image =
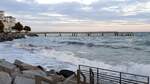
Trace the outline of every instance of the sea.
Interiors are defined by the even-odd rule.
[[[25,36],[27,37],[22,39],[18,39],[11,41],[1,42],[0,45],[0,59],[4,59],[8,61],[13,63],[15,59],[17,59],[30,64],[35,65],[40,65],[47,69],[48,70],[54,69],[54,70],[58,71],[62,69],[66,69],[75,71],[78,69],[78,65],[86,65],[96,67],[118,71],[126,72],[136,74],[142,75],[146,75],[150,76],[150,33],[133,33],[136,35],[132,36],[115,36],[111,35],[101,36],[79,36],[75,37],[67,35],[61,36],[49,35],[48,34],[46,38],[44,35],[39,35],[39,37],[31,37]]]

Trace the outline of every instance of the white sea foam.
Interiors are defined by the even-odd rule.
[[[128,50],[121,49],[116,51],[115,49],[104,48],[100,47],[100,49],[90,48],[87,46],[67,45],[56,46],[56,44],[60,45],[59,44],[57,41],[58,40],[61,42],[59,39],[50,40],[44,38],[44,42],[38,42],[40,39],[43,40],[42,38],[33,38],[29,38],[25,39],[17,40],[10,42],[8,42],[0,43],[0,59],[5,59],[11,62],[12,62],[16,59],[18,59],[31,64],[36,65],[41,65],[48,69],[57,69],[55,70],[65,69],[76,70],[80,64],[85,65],[109,69],[120,71],[127,72],[144,75],[149,75],[150,77],[150,64],[146,62],[145,58],[148,53],[146,54],[141,51],[143,53],[140,53],[135,50],[130,49]],[[112,58],[106,56],[108,56],[114,54],[114,52],[120,55],[122,55],[122,57],[118,57],[112,56]],[[123,58],[125,52],[129,52],[125,54],[127,54],[127,57],[129,56],[130,56],[131,60],[127,58],[127,61],[124,56]],[[140,63],[132,61],[132,60],[136,60],[135,59],[138,61],[144,61],[145,63],[142,62]],[[108,61],[108,60],[114,62],[116,62],[118,63],[112,64],[111,65]],[[135,57],[136,54],[137,55],[141,55],[142,54],[145,56],[143,57],[137,56]],[[97,54],[99,55],[95,57],[95,53],[91,53],[91,50]],[[46,44],[45,39],[47,42],[48,40],[47,45],[43,46],[42,44]],[[92,56],[92,58],[90,60],[88,56]],[[135,58],[142,58],[144,58],[139,60],[138,60]],[[119,60],[121,61],[125,61],[123,63],[121,62],[117,62]],[[99,57],[104,57],[104,59],[100,59]],[[107,44],[111,45],[111,42],[107,43]],[[132,42],[128,44],[131,46]],[[131,55],[135,52],[135,55],[134,55]],[[88,55],[86,56],[81,56],[83,55]],[[55,40],[56,42],[52,42]],[[53,45],[54,43],[55,47]],[[147,59],[149,59],[148,56]],[[118,44],[119,45],[122,43]],[[105,51],[107,52],[102,52]]]

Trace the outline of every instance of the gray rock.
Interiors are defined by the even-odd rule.
[[[8,73],[4,72],[0,72],[0,84],[11,84],[12,80]]]
[[[0,62],[0,71],[3,71],[9,73],[15,72],[14,71],[16,67],[16,66],[9,62],[1,59]]]
[[[21,76],[17,76],[15,79],[13,84],[35,84],[35,79],[33,79]]]
[[[21,75],[21,72],[19,68],[17,68],[14,70],[15,71],[11,73],[11,76],[13,80],[17,77],[15,76]]]
[[[36,82],[35,78],[30,78],[22,76],[17,76],[16,79],[15,79],[13,84],[35,84],[35,80]],[[41,80],[41,84],[49,84],[49,83],[42,81]],[[54,84],[53,82],[52,84]],[[45,78],[45,77],[44,76],[44,78]],[[47,79],[47,78],[46,77],[46,79]],[[48,80],[49,80],[49,79],[48,78]]]
[[[31,78],[35,78],[35,76],[47,77],[45,76],[47,76],[45,72],[41,70],[24,70],[26,71],[22,71],[23,75],[23,76]]]
[[[19,60],[15,60],[14,64],[18,67],[19,67],[21,71],[26,70],[45,70],[40,68],[43,68],[38,66],[39,67],[35,66],[33,66],[29,64],[23,62]]]
[[[54,83],[55,82],[61,82],[65,80],[65,79],[62,75],[58,75],[55,74],[47,76],[48,79],[52,79]]]

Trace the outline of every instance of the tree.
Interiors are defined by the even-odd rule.
[[[12,26],[12,29],[17,30],[19,32],[21,32],[23,29],[23,25],[19,22],[17,22],[13,28]]]
[[[4,32],[4,25],[2,21],[0,19],[0,33]]]
[[[31,29],[29,26],[25,26],[24,29],[26,32],[26,33],[32,30]]]

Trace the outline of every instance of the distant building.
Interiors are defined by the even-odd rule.
[[[0,20],[3,20],[4,16],[4,11],[0,11]]]
[[[16,18],[11,16],[5,16],[5,15],[4,11],[0,11],[0,19],[3,23],[5,27],[4,26],[4,31],[7,32],[13,31],[12,30],[13,25],[14,26],[16,22]]]

